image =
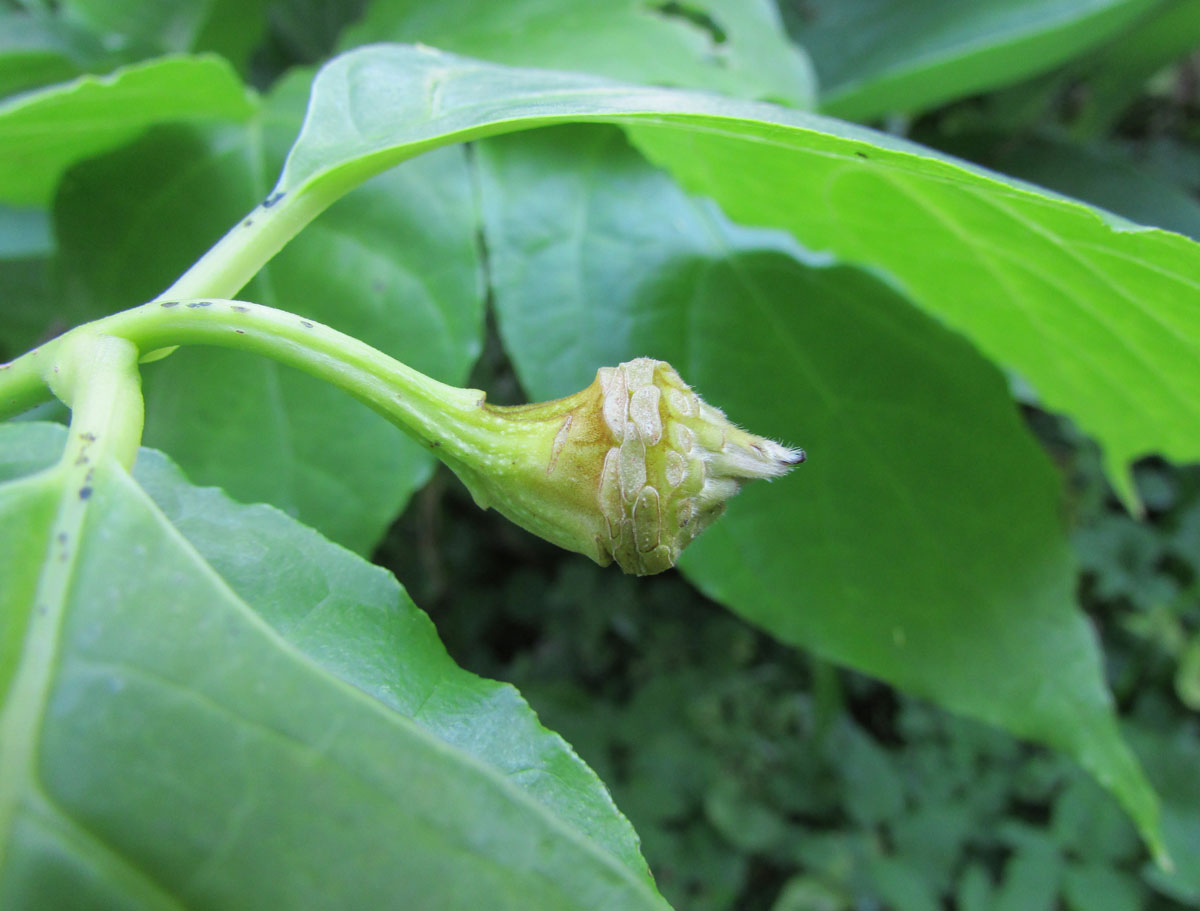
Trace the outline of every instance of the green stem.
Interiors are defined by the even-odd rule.
[[[126,339],[76,330],[49,347],[54,357],[39,356],[33,359],[43,361],[47,383],[73,408],[67,445],[58,465],[30,483],[45,483],[61,491],[54,519],[45,542],[45,551],[20,651],[20,659],[0,710],[0,869],[20,808],[35,809],[42,798],[27,786],[33,780],[39,731],[56,664],[58,643],[73,580],[81,532],[94,501],[94,487],[106,471],[114,471],[114,462],[131,467],[139,445],[143,416],[136,347]]]
[[[169,288],[157,297],[155,301],[191,299],[210,296],[228,299],[238,293],[271,258],[311,221],[343,194],[346,190],[339,185],[314,189],[303,194],[285,195],[277,190],[232,228]]]
[[[49,369],[48,386],[72,410],[71,433],[63,458],[64,464],[84,463],[110,457],[127,469],[132,467],[140,444],[144,418],[137,349],[129,340],[112,335],[80,332],[70,334],[56,349],[56,356]]]
[[[114,335],[133,344],[141,355],[183,344],[215,345],[256,352],[302,370],[347,391],[431,447],[443,447],[439,455],[453,467],[458,460],[488,461],[504,432],[505,423],[491,408],[484,408],[484,394],[476,390],[465,390],[439,383],[358,340],[323,325],[280,310],[241,301],[221,300],[158,301],[116,314],[78,328],[0,368],[0,420],[14,415],[48,398],[55,359],[78,336]]]

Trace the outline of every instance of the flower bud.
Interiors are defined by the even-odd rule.
[[[641,357],[612,368],[601,368],[591,386],[572,396],[551,402],[515,407],[481,406],[489,431],[470,452],[451,446],[446,459],[482,507],[493,507],[527,529],[567,549],[585,554],[603,566],[615,561],[626,572],[645,576],[673,567],[683,549],[724,511],[725,503],[748,479],[780,477],[805,458],[803,453],[739,429],[717,409],[703,402],[666,362]]]

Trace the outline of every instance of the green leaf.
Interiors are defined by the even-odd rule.
[[[133,52],[152,53],[215,52],[241,67],[258,42],[266,25],[266,0],[61,0],[62,15],[70,21],[78,22],[94,33],[104,35],[108,43],[130,48]]]
[[[269,501],[355,551],[368,552],[432,470],[433,458],[391,424],[329,385],[270,361],[239,352],[190,348],[147,368],[147,442],[172,454],[197,483],[218,484],[242,502]],[[377,178],[339,202],[271,262],[242,296],[325,322],[449,383],[462,383],[480,350],[484,307],[475,237],[478,221],[463,150],[448,149]],[[301,75],[286,80],[245,127],[158,129],[137,143],[74,170],[55,208],[62,284],[74,290],[68,324],[94,318],[154,297],[259,200],[263,199],[302,118],[308,81]]]
[[[612,132],[579,129],[492,141],[481,150],[483,200],[495,299],[505,344],[532,399],[551,398],[581,385],[598,366],[644,354],[667,360],[705,397],[746,427],[804,446],[811,458],[792,477],[744,491],[721,520],[685,552],[681,567],[703,591],[777,636],[961,712],[1066,750],[1117,794],[1152,843],[1157,839],[1157,801],[1118,732],[1094,636],[1074,602],[1074,566],[1057,511],[1059,479],[1021,423],[1002,377],[966,343],[922,314],[878,280],[855,268],[806,265],[792,257],[787,236],[732,227],[710,204],[687,197],[665,176],[648,168]],[[858,766],[880,786],[857,795],[859,816],[874,820],[900,811],[903,796],[882,779],[867,744],[859,744]]]
[[[1144,907],[1144,896],[1136,879],[1126,873],[1103,864],[1089,863],[1068,866],[1064,875],[1063,890],[1067,906],[1072,911],[1136,911]]]
[[[51,200],[60,175],[72,164],[125,143],[153,124],[195,121],[240,121],[255,110],[243,86],[227,63],[217,57],[179,57],[156,60],[123,68],[105,77],[83,76],[73,82],[17,97],[0,106],[0,148],[5,149],[0,161],[0,202],[18,205],[44,205]]]
[[[787,109],[696,94],[615,85],[585,76],[501,68],[420,48],[376,46],[344,55],[327,65],[316,78],[309,114],[277,187],[285,207],[339,191],[424,150],[455,141],[574,120],[622,122],[640,148],[698,193],[713,196],[736,221],[788,229],[804,244],[889,273],[915,303],[969,338],[984,354],[1022,376],[1036,389],[1045,408],[1066,412],[1104,445],[1107,471],[1129,503],[1135,499],[1126,463],[1151,451],[1182,462],[1200,458],[1200,307],[1200,257],[1196,243],[1165,232],[1141,229],[1093,209],[880,133]]]
[[[685,3],[626,0],[597,4],[588,0],[521,0],[499,3],[488,0],[445,0],[435,4],[414,0],[380,0],[371,5],[363,21],[346,32],[343,48],[379,41],[416,42],[500,63],[593,73],[633,81],[713,90],[742,97],[766,98],[804,108],[812,107],[815,88],[811,65],[804,53],[787,39],[773,0],[689,0]]]
[[[51,329],[51,285],[48,261],[54,250],[51,222],[46,211],[38,209],[17,209],[0,205],[0,302],[0,358],[7,360],[17,356],[46,337]]]
[[[1030,832],[1031,837],[1015,847],[1016,851],[1004,866],[1004,879],[998,890],[992,908],[996,911],[1054,911],[1063,875],[1063,862],[1052,842],[1038,833]]]
[[[1001,141],[996,133],[971,133],[939,138],[938,146],[1005,173],[1080,199],[1137,222],[1181,233],[1195,240],[1200,239],[1200,204],[1187,190],[1157,169],[1137,160],[1133,152],[1113,143],[1075,143],[1053,137],[1030,137],[1019,140]]]
[[[1167,0],[1158,4],[1153,15],[1145,17],[1132,28],[1125,30],[1114,40],[1084,60],[1071,77],[1087,82],[1081,108],[1072,125],[1074,132],[1081,136],[1098,136],[1110,130],[1119,117],[1146,87],[1146,83],[1167,65],[1193,52],[1200,43],[1200,6],[1190,0]]]
[[[217,490],[191,488],[161,455],[143,450],[134,480],[111,461],[96,465],[90,495],[81,505],[60,468],[25,474],[57,457],[66,432],[50,425],[8,424],[0,431],[0,530],[5,621],[23,628],[24,641],[0,707],[0,905],[7,907],[163,907],[664,908],[637,850],[636,838],[600,783],[559,737],[544,731],[513,688],[477,678],[453,666],[424,616],[390,576],[268,507],[238,507]],[[62,540],[50,527],[62,499],[83,512],[79,533]],[[7,628],[1,670],[15,663]]]
[[[284,68],[300,63],[314,65],[327,59],[335,52],[340,34],[346,26],[362,17],[367,0],[346,0],[346,2],[330,3],[325,0],[269,0],[270,41],[264,51],[277,55],[279,67]]]
[[[1111,37],[1163,0],[975,0],[969,3],[932,0],[810,0],[796,18],[793,33],[813,56],[820,80],[822,109],[837,116],[865,120],[893,111],[917,112],[954,99],[1000,87],[1049,69]]]
[[[1195,774],[1200,765],[1200,730],[1193,717],[1183,724],[1178,723],[1179,715],[1165,715],[1160,712],[1141,719],[1128,733],[1163,801],[1163,830],[1168,849],[1174,861],[1174,870],[1146,869],[1146,877],[1158,891],[1189,907],[1200,907],[1200,778]]]
[[[49,15],[30,11],[0,10],[0,97],[69,79],[90,68],[105,57],[103,49],[94,37]]]

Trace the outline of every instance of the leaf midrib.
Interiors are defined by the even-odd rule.
[[[401,727],[425,748],[442,755],[447,762],[467,768],[483,776],[515,802],[522,805],[544,820],[547,825],[617,874],[618,878],[645,896],[650,906],[664,906],[662,900],[618,858],[552,812],[547,806],[513,783],[498,769],[438,738],[410,718],[386,706],[370,695],[330,672],[284,637],[255,611],[204,558],[189,540],[176,528],[142,487],[126,476],[121,480],[128,485],[130,495],[141,499],[144,507],[157,519],[164,535],[173,539],[182,554],[186,554],[196,571],[206,576],[223,594],[244,619],[264,634],[281,652],[380,717],[389,725]],[[371,787],[370,781],[364,781],[350,768],[347,773]],[[263,505],[258,508],[274,510],[271,506]],[[273,732],[278,736],[287,736],[279,732]]]

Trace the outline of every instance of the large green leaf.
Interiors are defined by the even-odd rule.
[[[0,425],[0,602],[5,630],[0,662],[0,906],[7,908],[123,907],[289,908],[310,907],[510,908],[664,908],[637,850],[636,837],[597,779],[560,738],[543,730],[513,688],[476,678],[452,665],[426,618],[391,577],[268,507],[238,507],[217,490],[192,488],[159,454],[143,450],[134,479],[113,463],[96,464],[85,501],[60,467],[29,475],[61,452],[65,431],[50,425]],[[64,537],[54,516],[78,513],[79,532]]]
[[[835,115],[864,120],[892,111],[915,112],[950,100],[1006,85],[1049,69],[1118,33],[1163,0],[975,0],[969,3],[940,0],[810,0],[793,20],[795,37],[811,52],[820,78],[822,108]]]
[[[355,550],[368,552],[432,469],[432,458],[391,424],[334,388],[271,361],[236,352],[185,348],[147,370],[147,442],[172,454],[197,482],[219,485],[242,502],[268,501]],[[481,346],[483,300],[475,238],[477,216],[463,150],[450,148],[373,180],[335,205],[269,265],[242,296],[320,320],[366,341],[422,371],[453,383],[463,382]],[[71,289],[68,325],[103,315],[154,297],[184,270],[233,222],[264,197],[303,116],[308,81],[302,76],[285,81],[248,125],[198,131],[186,128],[160,129],[128,147],[79,167],[69,176],[55,209],[63,285]]]
[[[313,194],[332,193],[433,146],[576,119],[624,123],[637,145],[696,191],[713,197],[739,222],[786,228],[806,245],[889,273],[914,302],[967,336],[983,353],[1029,380],[1048,409],[1065,411],[1103,444],[1108,472],[1127,499],[1134,499],[1127,462],[1152,451],[1180,461],[1200,459],[1200,247],[1183,237],[1132,225],[1111,215],[880,133],[778,107],[674,91],[616,85],[586,76],[496,67],[422,48],[378,46],[343,55],[325,67],[315,82],[307,120],[277,187],[284,213]]]
[[[500,63],[587,72],[633,81],[714,90],[738,96],[769,99],[806,108],[812,106],[815,89],[811,66],[803,52],[788,42],[773,0],[693,0],[687,3],[624,0],[599,4],[586,0],[524,0],[496,3],[489,0],[445,0],[432,4],[421,0],[376,0],[363,20],[345,34],[344,48],[377,41],[417,42]]]
[[[531,398],[555,398],[587,384],[598,366],[644,355],[667,359],[708,399],[746,427],[805,447],[811,458],[791,478],[747,490],[684,556],[683,569],[704,591],[781,639],[877,676],[948,707],[1066,750],[1113,790],[1152,838],[1157,825],[1155,799],[1118,732],[1094,635],[1074,602],[1075,569],[1057,510],[1059,483],[1050,463],[1023,427],[1000,374],[963,341],[911,307],[880,281],[854,268],[804,265],[790,254],[788,236],[731,226],[711,204],[690,198],[626,147],[619,133],[591,127],[491,141],[480,152],[485,222],[501,332]]]
[[[0,202],[18,205],[48,204],[61,174],[73,163],[115,147],[138,135],[149,125],[164,122],[211,121],[241,121],[255,110],[245,89],[229,65],[217,57],[173,57],[127,67],[103,77],[84,76],[66,84],[22,95],[0,106]]]

